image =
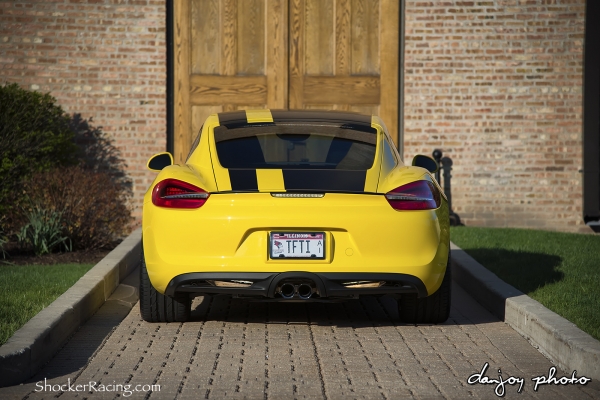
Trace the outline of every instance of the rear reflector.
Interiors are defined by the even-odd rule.
[[[341,284],[346,288],[376,288],[384,286],[386,282],[384,281],[355,281],[351,282],[345,282]]]
[[[254,283],[250,281],[235,280],[227,281],[216,281],[210,280],[206,282],[214,286],[219,287],[228,287],[232,288],[249,287]]]
[[[154,188],[152,194],[152,201],[154,205],[162,207],[173,208],[182,208],[191,209],[201,207],[207,200],[209,196],[209,193],[191,184],[174,179],[167,179],[158,183]]]
[[[441,203],[441,196],[437,188],[430,182],[426,180],[420,180],[399,187],[387,193],[385,196],[390,205],[397,210],[424,210],[435,209],[439,207]]]

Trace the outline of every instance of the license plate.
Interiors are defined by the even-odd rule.
[[[272,259],[283,258],[294,258],[325,259],[325,236],[324,232],[271,232],[269,240],[270,250],[270,256]]]

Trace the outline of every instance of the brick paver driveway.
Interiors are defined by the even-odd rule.
[[[333,399],[368,398],[496,398],[495,389],[501,394],[502,387],[495,383],[469,385],[467,380],[487,363],[489,367],[480,381],[498,379],[499,368],[503,379],[510,381],[504,385],[505,398],[571,398],[575,399],[600,398],[600,385],[595,380],[584,385],[542,385],[535,392],[532,377],[548,375],[551,363],[517,333],[483,309],[459,287],[454,284],[452,313],[449,321],[444,325],[418,326],[397,324],[395,302],[389,298],[370,298],[333,304],[313,303],[309,304],[253,303],[221,296],[193,301],[193,321],[188,323],[150,324],[142,321],[137,305],[110,334],[111,321],[127,311],[122,307],[107,305],[82,329],[48,366],[26,385],[0,389],[1,398],[92,398],[209,399],[236,398],[264,399],[328,398]],[[559,371],[557,377],[572,376],[571,371]],[[521,377],[524,383],[521,393],[517,381]]]

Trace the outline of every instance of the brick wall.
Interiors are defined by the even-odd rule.
[[[6,0],[0,2],[0,83],[15,82],[26,88],[51,93],[69,114],[77,113],[111,136],[128,164],[127,171],[134,183],[134,215],[140,218],[142,197],[155,175],[146,169],[146,162],[151,154],[166,150],[166,61],[165,0]]]
[[[405,158],[409,161],[416,152],[430,154],[434,148],[440,148],[454,160],[453,181],[454,209],[468,225],[535,227],[568,230],[583,230],[581,177],[578,171],[582,163],[582,71],[585,0],[535,0],[431,1],[405,0],[405,122]],[[0,81],[18,83],[24,87],[51,93],[68,113],[78,113],[112,136],[128,162],[128,172],[134,182],[136,217],[140,216],[142,196],[155,175],[144,168],[150,154],[164,150],[166,143],[166,77],[165,0],[0,0]]]
[[[453,159],[453,207],[467,225],[525,227],[567,230],[586,230],[582,220],[582,177],[578,171],[582,166],[582,77],[585,0],[532,0],[432,1],[405,0],[405,159],[409,161],[416,152],[430,154],[436,147]]]

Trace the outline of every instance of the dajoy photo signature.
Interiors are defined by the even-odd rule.
[[[509,376],[504,378],[500,369],[498,369],[498,379],[486,376],[486,372],[490,364],[486,362],[482,367],[480,372],[474,373],[468,377],[467,382],[470,385],[480,384],[487,385],[495,385],[494,393],[499,397],[503,397],[506,393],[505,385],[512,386],[518,386],[517,393],[521,393],[525,383],[525,378],[521,377]],[[577,371],[573,371],[570,377],[566,376],[556,377],[556,366],[549,369],[548,374],[530,378],[534,383],[534,391],[537,392],[540,386],[549,384],[556,385],[567,385],[572,384],[585,385],[592,380],[584,376],[577,377]]]

